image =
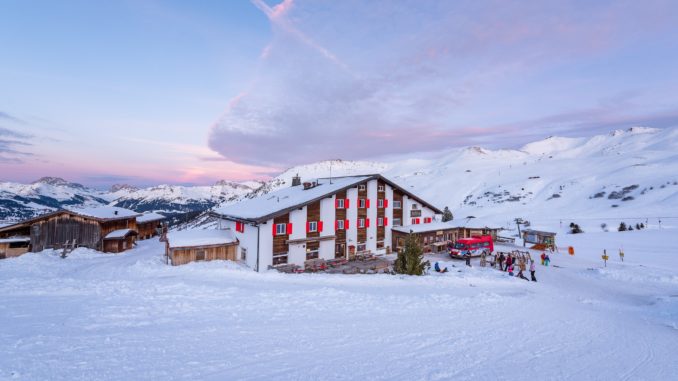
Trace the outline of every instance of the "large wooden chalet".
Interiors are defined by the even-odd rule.
[[[360,253],[386,253],[392,250],[392,227],[434,223],[441,210],[381,175],[370,175],[320,179],[302,184],[298,177],[293,180],[292,186],[251,199],[216,209],[212,215],[218,218],[221,229],[231,229],[238,241],[238,257],[257,271],[272,266],[287,264],[303,265],[306,260],[317,258],[329,259],[338,258],[351,258]]]
[[[142,214],[127,209],[116,207],[97,207],[93,208],[66,210],[60,210],[33,218],[11,225],[0,228],[0,239],[21,238],[30,242],[26,251],[37,252],[47,249],[60,248],[67,244],[90,248],[101,251],[114,253],[124,251],[133,247],[137,234],[137,225],[136,218]]]

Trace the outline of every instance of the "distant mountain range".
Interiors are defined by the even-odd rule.
[[[470,216],[491,220],[500,225],[507,225],[516,217],[538,220],[667,216],[678,216],[678,128],[658,129],[635,127],[587,138],[550,137],[512,150],[492,150],[480,147],[453,148],[439,152],[393,156],[383,161],[324,161],[293,167],[266,182],[219,182],[214,185],[192,187],[164,185],[141,189],[126,185],[115,185],[109,192],[98,191],[57,178],[43,178],[31,184],[0,183],[0,219],[23,219],[54,208],[108,204],[142,211],[155,211],[169,215],[180,227],[214,225],[206,212],[215,206],[257,196],[291,185],[291,178],[298,174],[304,181],[321,177],[381,173],[440,207],[449,206],[457,218]]]

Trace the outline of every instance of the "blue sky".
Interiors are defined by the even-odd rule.
[[[209,1],[193,2],[137,1],[101,2],[79,1],[9,1],[0,2],[0,180],[28,181],[47,174],[98,186],[124,182],[142,185],[158,183],[211,183],[218,179],[262,178],[294,164],[332,158],[359,159],[395,153],[413,153],[470,144],[491,147],[513,147],[551,135],[584,136],[637,125],[664,127],[677,125],[678,107],[678,3],[670,1],[575,1],[571,2],[433,1],[372,2],[358,1]]]

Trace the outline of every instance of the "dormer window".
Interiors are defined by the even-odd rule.
[[[360,184],[359,186],[358,184],[358,189],[359,191],[363,191],[366,190],[366,185],[364,184]]]
[[[384,192],[385,190],[385,186],[383,185],[378,185],[378,192]]]

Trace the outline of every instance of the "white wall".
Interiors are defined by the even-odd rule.
[[[393,189],[390,185],[386,185],[385,190],[385,197],[388,201],[388,205],[385,211],[385,216],[388,220],[388,224],[385,228],[385,232],[384,247],[391,246],[392,240],[392,233],[391,229],[393,226]]]
[[[247,253],[246,262],[247,266],[253,269],[257,268],[256,267],[257,234],[257,227],[249,224],[245,224],[244,232],[242,233],[236,231],[236,222],[224,219],[220,219],[218,227],[224,230],[228,229],[232,231],[239,242],[236,252],[236,258],[239,262],[242,257],[242,250],[246,249]]]
[[[290,240],[305,239],[306,236],[307,209],[305,206],[300,209],[294,210],[289,213],[289,220],[292,225],[292,234],[288,236]],[[288,258],[288,264],[294,264],[303,266],[306,259],[306,250],[304,244],[293,244],[289,245]]]
[[[273,223],[273,219],[269,219],[265,224],[261,224],[259,228],[260,229],[259,248],[259,271],[265,271],[272,263],[273,238],[272,229]],[[256,250],[254,255],[256,256]]]
[[[346,232],[347,242],[347,251],[349,245],[357,246],[357,228],[358,192],[356,187],[347,189],[347,198],[350,200],[349,205],[349,209],[347,209],[347,218],[350,222],[349,228]]]
[[[335,196],[321,200],[320,205],[320,217],[323,222],[323,230],[320,234],[321,237],[326,236],[331,236],[335,235],[334,225],[336,217],[335,200]],[[320,241],[319,252],[319,257],[325,259],[334,259],[335,244],[335,240],[328,240],[326,241]]]
[[[367,237],[366,248],[372,252],[376,252],[377,224],[377,212],[378,184],[378,180],[370,180],[367,184],[367,197],[370,201],[370,206],[367,210],[367,217],[370,221],[370,225],[366,232]]]

